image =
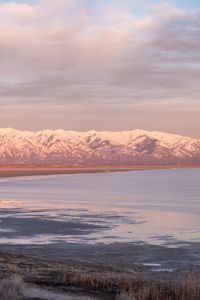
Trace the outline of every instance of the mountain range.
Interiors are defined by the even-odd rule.
[[[83,132],[59,130],[45,130],[36,132],[26,131],[20,131],[10,128],[2,128],[0,131],[0,165],[62,165],[85,166],[101,166],[150,165],[200,165],[200,140],[178,135],[161,132],[140,130],[114,132],[106,131],[93,131]]]

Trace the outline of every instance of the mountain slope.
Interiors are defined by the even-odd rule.
[[[21,164],[52,165],[115,165],[179,165],[200,165],[200,140],[194,139],[188,137],[160,132],[151,132],[142,130],[138,130],[117,132],[101,132],[95,131],[81,132],[58,130],[45,130],[36,132],[24,131],[18,131],[14,129],[9,128],[5,129],[0,129],[0,165],[13,164],[17,165]]]

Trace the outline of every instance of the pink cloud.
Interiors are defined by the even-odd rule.
[[[146,16],[136,16],[127,9],[108,5],[97,11],[84,5],[85,1],[75,0],[66,1],[41,0],[34,4],[0,3],[0,74],[3,79],[0,85],[0,102],[5,104],[12,102],[24,105],[43,105],[42,103],[52,103],[66,107],[66,111],[72,107],[85,105],[89,112],[98,113],[100,105],[114,109],[117,104],[124,105],[129,117],[127,122],[132,123],[131,117],[139,105],[143,107],[153,107],[155,103],[164,112],[162,104],[175,102],[177,106],[186,101],[187,110],[191,102],[199,108],[200,44],[200,21],[197,11],[186,11],[169,4],[151,7],[147,11]]]

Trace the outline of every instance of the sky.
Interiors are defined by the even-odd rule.
[[[151,0],[50,0],[4,1],[0,0],[0,127],[9,127],[24,130],[56,129],[60,128],[68,130],[126,130],[141,129],[162,131],[186,135],[200,139],[200,5],[199,0],[183,0],[169,1]]]

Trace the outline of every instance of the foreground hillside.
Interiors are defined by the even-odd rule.
[[[181,165],[200,165],[200,140],[194,139],[187,137],[159,132],[151,132],[140,130],[117,132],[101,132],[95,131],[81,132],[58,130],[45,130],[36,132],[24,131],[19,131],[10,128],[6,129],[0,129],[0,165],[11,164],[18,165],[22,164],[29,165],[88,165],[86,166],[95,165]]]

